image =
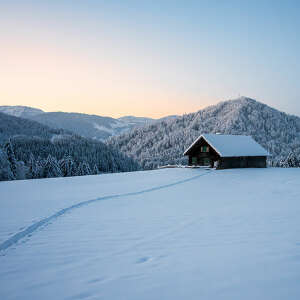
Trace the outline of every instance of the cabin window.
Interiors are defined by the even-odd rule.
[[[197,164],[197,157],[192,157],[192,164]]]
[[[207,146],[201,146],[201,152],[205,152],[205,153],[209,152],[209,147]]]

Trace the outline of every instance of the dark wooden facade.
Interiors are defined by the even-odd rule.
[[[251,156],[229,157],[222,157],[215,151],[213,147],[204,140],[202,137],[195,145],[193,145],[186,155],[188,155],[188,164],[191,166],[196,165],[201,166],[216,167],[217,169],[240,168],[266,168],[266,156]]]
[[[193,165],[208,166],[213,167],[215,162],[220,160],[220,155],[202,138],[200,141],[191,148],[188,154],[188,161],[189,165]],[[204,148],[202,147],[208,147],[204,150],[208,150],[208,152],[206,152],[200,151]]]
[[[267,166],[266,160],[266,156],[244,156],[242,157],[221,157],[220,160],[220,164],[218,168],[220,169],[237,168],[266,168]]]

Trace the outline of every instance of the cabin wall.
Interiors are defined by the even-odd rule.
[[[263,157],[259,156],[254,156],[256,157],[222,157],[220,160],[219,164],[218,169],[239,168],[266,168],[267,164],[266,163],[266,158],[264,155]]]

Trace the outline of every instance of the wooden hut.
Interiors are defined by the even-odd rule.
[[[266,160],[269,153],[250,136],[234,135],[208,134],[202,134],[188,147],[184,153],[184,155],[188,156],[188,164],[191,165],[216,167],[217,169],[240,168],[266,168]]]

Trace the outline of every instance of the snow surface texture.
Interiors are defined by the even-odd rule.
[[[0,299],[208,299],[299,299],[300,295],[300,169],[272,169],[244,169],[213,171],[198,169],[165,169],[153,171],[66,178],[4,182],[0,182]]]
[[[264,148],[255,141],[253,139],[251,136],[237,135],[208,134],[207,134],[201,134],[184,153],[185,155],[201,138],[201,137],[209,143],[221,157],[231,157],[252,156],[268,156],[269,154]]]

